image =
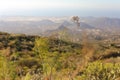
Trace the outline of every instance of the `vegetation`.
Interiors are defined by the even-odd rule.
[[[71,42],[69,40],[65,40],[68,38],[61,38],[47,37],[31,36],[3,33],[1,31],[0,36],[0,80],[119,80],[120,78],[120,74],[119,51],[119,47],[114,42],[106,44],[102,40],[100,41],[90,42],[87,36],[83,36],[84,38],[81,42],[77,43]]]
[[[84,80],[115,80],[119,78],[120,78],[120,64],[118,63],[113,64],[109,63],[106,63],[104,64],[100,62],[92,62],[94,63],[89,63],[85,70],[84,70],[82,75],[83,79]]]

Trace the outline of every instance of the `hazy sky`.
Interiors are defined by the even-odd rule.
[[[19,16],[17,15],[26,16],[70,16],[74,15],[85,16],[99,16],[106,17],[104,16],[113,17],[120,17],[120,0],[0,0],[0,15],[3,16],[1,15],[6,16],[4,15],[11,16]]]

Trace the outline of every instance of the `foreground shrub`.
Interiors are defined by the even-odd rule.
[[[120,77],[120,64],[118,63],[114,64],[110,63],[104,63],[104,64],[100,62],[93,62],[95,63],[90,63],[86,68],[82,75],[83,80],[115,80]]]
[[[13,65],[14,64],[9,61],[4,57],[0,56],[0,80],[15,80],[17,76],[15,70],[15,66]]]

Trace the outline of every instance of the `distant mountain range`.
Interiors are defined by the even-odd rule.
[[[0,18],[0,31],[12,33],[19,33],[28,34],[37,35],[46,34],[50,33],[49,34],[53,32],[58,32],[64,29],[70,30],[68,31],[70,32],[74,31],[75,32],[79,32],[78,29],[77,25],[69,19],[71,18],[69,17],[60,17],[52,18],[54,17],[48,18],[41,18],[33,17],[26,19],[26,17],[22,17],[23,19],[16,17],[18,18],[13,18],[13,17],[8,19],[6,18]],[[93,17],[81,17],[80,20],[80,31],[86,30],[90,32],[93,31],[91,32],[100,31],[112,31],[116,32],[117,30],[119,33],[120,27],[120,19],[114,18],[109,18],[103,17],[99,18]]]
[[[92,17],[90,18],[83,18],[83,21],[88,24],[94,27],[102,29],[111,30],[111,29],[114,30],[118,30],[116,29],[120,30],[120,19],[116,18],[109,18],[105,17],[97,18]]]

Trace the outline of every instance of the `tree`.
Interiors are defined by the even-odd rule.
[[[43,77],[46,77],[44,78],[48,77],[49,79],[50,80],[52,79],[53,71],[55,71],[55,66],[57,62],[58,57],[58,53],[52,53],[54,52],[50,53],[49,50],[49,48],[50,42],[48,38],[37,38],[35,42],[35,46],[34,49],[35,54],[39,57],[43,70],[42,68],[43,72]]]
[[[77,16],[73,16],[72,19],[73,22],[77,24],[78,30],[80,26],[80,18]]]

